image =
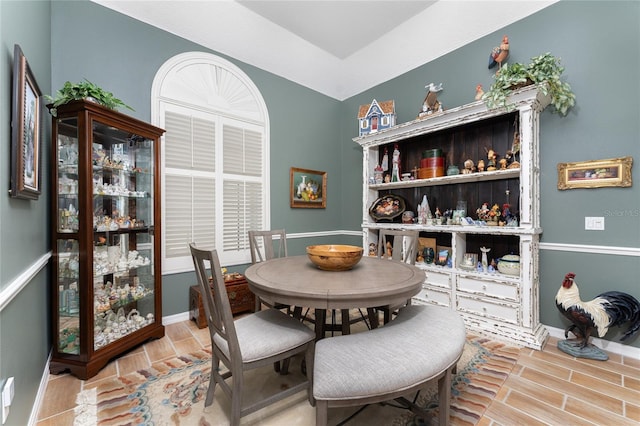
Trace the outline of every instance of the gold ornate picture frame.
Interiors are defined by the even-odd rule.
[[[290,207],[295,208],[326,208],[327,182],[327,172],[296,168],[292,167],[290,170]]]
[[[579,162],[563,163],[558,163],[557,167],[558,173],[558,190],[585,188],[618,187],[632,187],[632,176],[631,172],[633,160],[631,156],[618,158]]]

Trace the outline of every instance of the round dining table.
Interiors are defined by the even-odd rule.
[[[420,292],[426,273],[417,267],[406,263],[373,257],[364,257],[352,269],[345,271],[326,271],[320,269],[312,263],[306,255],[277,258],[257,263],[246,269],[245,276],[251,291],[262,299],[298,307],[314,308],[316,313],[315,329],[317,338],[322,338],[324,334],[324,320],[327,310],[346,310],[354,308],[366,308],[370,310],[376,307],[400,305]]]

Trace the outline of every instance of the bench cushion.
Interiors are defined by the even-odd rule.
[[[466,335],[464,322],[458,313],[443,307],[412,305],[401,309],[396,319],[379,328],[359,333],[322,339],[316,343],[313,390],[314,397],[319,400],[343,400],[369,398],[407,389],[436,377],[458,360],[463,351]]]

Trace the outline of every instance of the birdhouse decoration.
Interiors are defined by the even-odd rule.
[[[359,136],[361,136],[376,132],[395,126],[396,120],[395,101],[393,100],[378,102],[374,99],[371,104],[361,105],[358,112],[359,132]]]
[[[429,115],[444,111],[441,103],[438,99],[438,92],[443,91],[442,83],[436,84],[430,83],[425,86],[427,93],[423,102],[421,110],[418,115],[418,118],[423,118]]]

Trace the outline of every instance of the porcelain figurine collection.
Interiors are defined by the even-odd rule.
[[[142,328],[149,324],[152,324],[155,320],[154,316],[151,312],[145,316],[141,315],[136,309],[131,309],[127,315],[121,307],[116,314],[112,310],[95,316],[94,339],[94,348],[100,348]]]

